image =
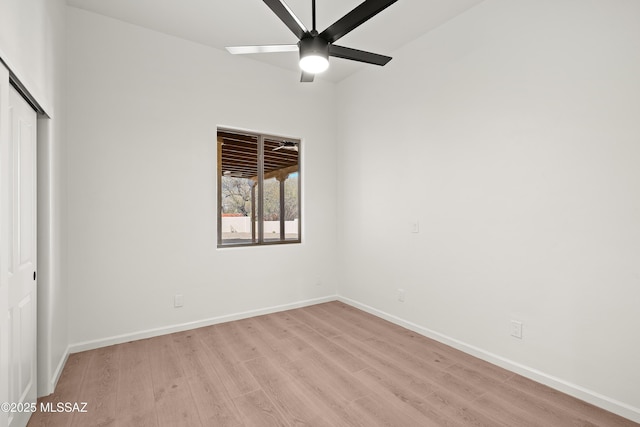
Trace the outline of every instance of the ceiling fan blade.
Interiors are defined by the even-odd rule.
[[[282,0],[263,0],[270,8],[285,24],[296,36],[298,39],[302,39],[304,35],[308,33],[308,31],[302,22],[295,15],[285,2]]]
[[[302,71],[301,78],[300,82],[313,82],[314,80],[314,74],[305,72],[306,71]]]
[[[330,45],[329,50],[329,55],[335,57],[357,61],[377,65],[384,66],[392,59],[391,57],[355,49],[334,45]]]
[[[274,45],[252,46],[237,46],[225,47],[231,54],[246,54],[263,53],[286,52],[297,51],[299,50],[298,45],[294,44],[295,45]]]
[[[321,37],[330,43],[333,43],[386,8],[396,2],[398,0],[366,0],[322,32],[319,37]]]
[[[286,141],[286,140],[279,143],[281,144],[272,150],[272,151],[276,151],[284,149],[285,150],[294,151],[298,151],[298,147],[296,142],[290,141]]]

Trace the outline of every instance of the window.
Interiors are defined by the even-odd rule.
[[[218,247],[295,243],[301,243],[300,202],[300,140],[219,128],[217,132],[218,158]]]

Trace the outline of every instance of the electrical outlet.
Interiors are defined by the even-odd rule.
[[[419,222],[420,221],[416,220],[412,222],[411,223],[411,233],[417,234],[420,232],[419,227]]]
[[[514,320],[511,320],[511,336],[516,337],[514,338],[522,339],[522,323],[518,321]]]
[[[174,308],[179,308],[183,306],[183,295],[181,294],[176,294],[174,297]]]
[[[405,290],[403,289],[398,289],[398,301],[400,302],[404,302],[405,300]]]

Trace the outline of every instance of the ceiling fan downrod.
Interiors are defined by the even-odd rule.
[[[316,1],[314,0],[312,0],[312,33],[317,33],[316,28]]]

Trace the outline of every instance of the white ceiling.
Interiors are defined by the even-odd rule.
[[[161,32],[221,49],[227,46],[272,44],[295,44],[297,39],[262,0],[66,0],[69,5],[104,15]],[[393,51],[412,40],[433,29],[481,2],[483,0],[400,0],[342,38],[337,44],[348,47],[393,56]],[[320,32],[358,5],[363,0],[316,0],[317,26]],[[332,57],[330,68],[320,78],[334,82],[340,81],[363,67],[376,67]],[[299,70],[297,52],[243,55],[260,61],[291,70]],[[311,29],[311,0],[286,0],[288,6]]]

